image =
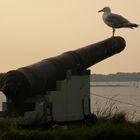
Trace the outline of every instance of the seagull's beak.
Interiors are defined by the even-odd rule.
[[[97,11],[99,12],[103,12],[103,8],[102,10]]]

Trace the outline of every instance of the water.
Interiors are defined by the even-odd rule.
[[[98,110],[105,110],[109,105],[113,105],[114,107],[113,111],[114,110],[118,111],[117,110],[126,112],[129,119],[134,120],[140,120],[140,82],[101,82],[95,83],[97,82],[91,82],[91,110],[92,112],[96,112]]]
[[[113,105],[115,104],[115,109],[125,111],[128,115],[129,118],[135,120],[140,120],[140,82],[96,82],[91,82],[91,112],[96,112],[98,108],[98,110],[105,110],[110,104]],[[2,102],[6,100],[5,96],[1,93],[0,94],[0,111],[2,108]]]

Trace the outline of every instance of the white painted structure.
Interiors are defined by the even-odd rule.
[[[44,120],[49,122],[54,121],[52,122],[57,122],[74,121],[83,120],[88,116],[90,115],[90,71],[88,70],[84,70],[84,72],[76,74],[73,75],[71,71],[69,71],[68,70],[66,79],[62,81],[57,81],[56,86],[56,91],[48,91],[47,90],[46,95],[36,97],[28,100],[27,102],[35,102],[35,110],[33,111],[28,111],[24,113],[24,117],[27,118],[37,118],[35,117],[42,118],[42,121],[45,121]]]

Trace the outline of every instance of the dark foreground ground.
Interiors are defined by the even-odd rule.
[[[131,122],[127,120],[124,114],[120,113],[121,114],[116,114],[113,116],[108,116],[97,118],[93,116],[87,121],[82,122],[78,123],[62,124],[56,124],[49,127],[46,125],[40,125],[36,123],[32,125],[29,126],[19,125],[13,122],[9,124],[3,123],[0,124],[0,140],[140,140],[140,122]]]

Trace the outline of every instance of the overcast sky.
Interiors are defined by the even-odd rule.
[[[140,0],[132,0],[134,1],[127,0],[121,1],[123,0],[0,0],[0,72],[4,72],[28,65],[49,57],[58,55],[66,51],[72,50],[86,46],[97,42],[105,39],[111,37],[112,33],[112,29],[105,25],[102,20],[102,13],[98,13],[98,10],[102,9],[105,6],[111,6],[112,12],[117,13],[122,15],[131,21],[140,24]],[[120,29],[116,31],[116,35],[124,37],[126,41],[127,45],[124,51],[97,64],[91,67],[93,73],[101,73],[108,74],[106,73],[125,72],[140,72],[140,28],[135,30],[127,29]]]

